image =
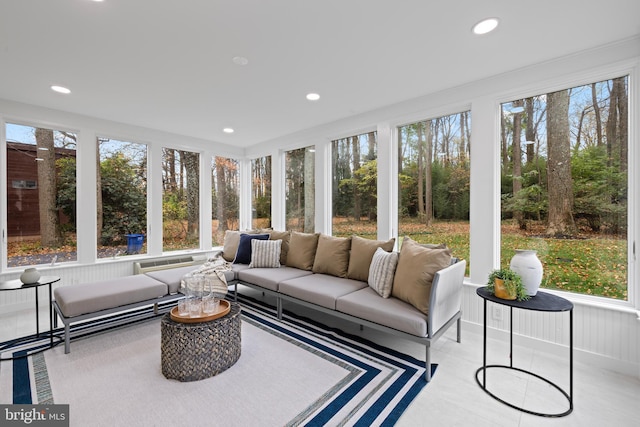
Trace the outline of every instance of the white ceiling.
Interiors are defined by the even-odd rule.
[[[101,118],[244,147],[394,103],[640,34],[640,0],[541,0],[533,1],[511,0],[267,0],[105,0],[99,3],[89,0],[0,0],[0,98]],[[473,24],[486,17],[499,17],[500,25],[494,33],[475,37],[470,30]],[[48,89],[53,83],[71,88],[71,95],[60,95]],[[311,91],[321,94],[321,100],[309,103],[304,96]],[[237,56],[247,57],[249,64],[240,67],[231,60]],[[230,126],[237,131],[229,136],[221,130]]]

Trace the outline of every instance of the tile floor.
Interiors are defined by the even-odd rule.
[[[453,328],[432,347],[432,361],[439,365],[435,376],[416,398],[402,416],[397,425],[402,427],[431,426],[534,426],[551,425],[574,426],[640,426],[640,379],[599,368],[594,368],[579,362],[574,362],[574,411],[563,418],[545,418],[524,413],[511,408],[493,399],[480,388],[475,379],[476,371],[482,364],[482,335],[463,330],[462,343],[455,342],[455,329]],[[555,413],[564,412],[568,406],[567,399],[551,386],[526,374],[495,368],[487,372],[487,383],[492,392],[513,403],[535,411]],[[569,370],[568,357],[557,356],[516,345],[514,349],[514,366],[534,372],[556,383],[565,391],[569,389]],[[300,314],[404,352],[420,359],[424,358],[424,346],[365,328],[362,332],[358,325],[333,318],[327,318],[316,312],[285,303],[285,308]],[[0,341],[36,332],[34,309],[0,315]],[[508,364],[508,342],[489,338],[487,364]],[[49,327],[46,307],[41,307],[41,331]],[[262,296],[247,288],[242,288],[241,293],[257,297]],[[267,303],[274,303],[266,297]]]

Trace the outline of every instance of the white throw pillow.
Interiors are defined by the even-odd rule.
[[[280,268],[280,259],[282,240],[254,240],[251,241],[252,250],[251,257],[251,261],[248,268]]]
[[[393,284],[395,271],[398,259],[398,252],[387,252],[381,248],[377,248],[372,259],[369,270],[368,283],[371,288],[375,290],[378,294],[384,298],[388,298],[390,296]]]

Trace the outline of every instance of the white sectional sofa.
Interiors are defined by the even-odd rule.
[[[277,316],[282,319],[283,302],[294,303],[371,328],[396,335],[425,345],[426,381],[431,380],[431,363],[430,346],[455,323],[457,327],[457,341],[460,342],[461,298],[466,262],[452,257],[450,250],[443,245],[421,245],[405,237],[400,252],[392,252],[395,241],[374,241],[358,237],[340,238],[314,233],[281,232],[268,230],[263,233],[227,232],[222,255],[232,266],[225,274],[229,285],[234,287],[237,295],[239,283],[276,297]],[[65,351],[69,352],[69,324],[128,308],[176,299],[182,276],[198,268],[195,262],[175,268],[170,263],[161,269],[135,269],[141,274],[97,283],[66,286],[55,289],[53,303],[57,314],[65,323]]]

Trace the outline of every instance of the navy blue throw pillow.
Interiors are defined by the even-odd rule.
[[[255,239],[260,240],[269,240],[269,234],[241,234],[238,249],[233,263],[238,264],[250,264],[251,260],[252,251],[251,246],[251,240]]]

